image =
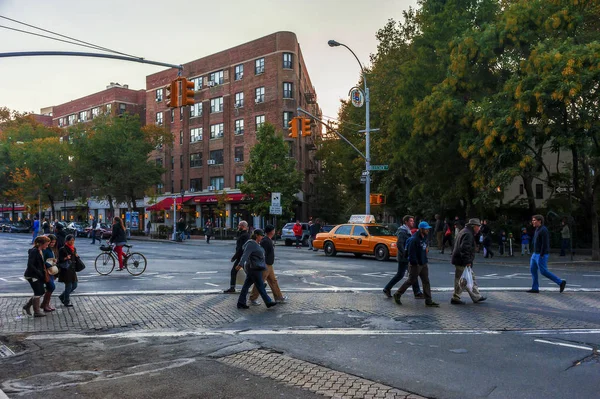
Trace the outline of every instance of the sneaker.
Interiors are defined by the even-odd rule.
[[[439,307],[439,304],[433,301],[429,301],[431,302],[426,302],[425,306],[426,305],[428,307]]]
[[[414,295],[415,299],[424,299],[425,297],[423,293],[421,292],[418,293]]]
[[[261,302],[257,300],[251,300],[250,303],[255,306],[260,306],[261,304]]]
[[[223,293],[230,294],[236,293],[236,291],[234,287],[232,287],[228,289],[223,291]]]
[[[454,305],[464,305],[467,304],[463,301],[459,299],[460,300],[455,299],[451,299],[451,302],[450,303]]]
[[[560,292],[561,294],[564,290],[566,286],[566,280],[562,280],[561,284],[560,285]]]
[[[401,299],[401,294],[400,294],[397,292],[393,294],[393,298],[395,303],[399,305],[403,305],[402,304],[400,297]]]
[[[278,303],[274,301],[268,303],[266,303],[266,307],[269,308],[270,308],[277,305]]]
[[[249,309],[249,306],[245,304],[241,303],[238,302],[237,304],[237,308],[240,309]]]
[[[387,298],[391,298],[392,297],[391,290],[383,288],[385,289],[382,290],[384,294]]]
[[[64,303],[64,306],[67,307],[73,307],[73,306],[69,301],[68,303]]]
[[[525,292],[529,293],[539,293],[539,289],[531,289]]]
[[[282,298],[278,299],[276,299],[276,302],[280,304],[283,304],[288,302],[288,296],[283,296]]]

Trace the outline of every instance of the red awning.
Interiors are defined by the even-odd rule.
[[[173,208],[173,198],[166,198],[151,206],[146,208],[147,211],[160,211],[169,210]],[[193,197],[189,196],[185,197],[177,196],[175,202],[180,205],[183,202],[185,202],[191,199]]]
[[[0,212],[12,212],[13,210],[13,208],[11,207],[2,207],[1,209],[0,207]],[[15,206],[14,209],[14,211],[24,211],[24,206]]]
[[[199,203],[217,203],[218,199],[216,195],[210,195],[206,196],[200,196],[194,197],[194,202]],[[227,197],[228,201],[241,201],[245,199],[246,195],[241,193],[239,194],[228,194]]]

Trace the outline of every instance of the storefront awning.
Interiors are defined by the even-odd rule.
[[[0,207],[0,212],[12,212],[13,210],[13,208],[11,207]],[[14,209],[14,211],[18,212],[19,211],[24,211],[24,206],[15,206]]]
[[[169,210],[173,208],[173,198],[166,198],[151,206],[146,208],[147,211],[162,211]],[[180,205],[181,204],[186,202],[192,198],[194,197],[189,196],[185,196],[182,198],[181,196],[177,196],[175,202]]]
[[[197,203],[217,203],[219,198],[215,195],[209,195],[207,196],[198,196],[194,197],[194,202]],[[228,194],[227,196],[227,200],[230,201],[242,201],[246,198],[245,194],[238,193],[240,194]]]

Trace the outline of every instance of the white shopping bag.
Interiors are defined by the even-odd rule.
[[[466,266],[463,272],[459,281],[460,286],[465,289],[466,289],[470,292],[472,292],[473,288],[473,279],[471,267]]]
[[[246,278],[246,274],[243,268],[239,270],[238,271],[236,277],[236,284],[239,285],[243,285],[245,281]]]

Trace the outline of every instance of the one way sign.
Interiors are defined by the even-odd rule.
[[[279,193],[273,192],[271,196],[271,206],[274,207],[280,207],[281,205],[281,193]]]

